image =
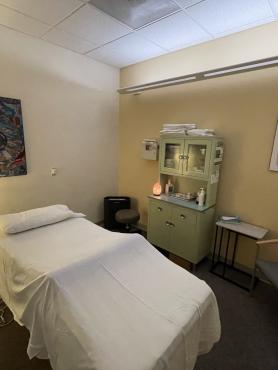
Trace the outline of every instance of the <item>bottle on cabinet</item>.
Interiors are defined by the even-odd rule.
[[[200,206],[204,206],[205,202],[205,194],[206,196],[205,189],[202,187],[201,187],[199,192],[198,193],[197,202],[198,200],[198,205]]]
[[[172,184],[170,178],[165,186],[165,194],[170,194],[174,192],[174,185]]]

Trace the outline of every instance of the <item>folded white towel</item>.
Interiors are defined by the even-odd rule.
[[[177,123],[173,124],[169,123],[165,123],[167,124],[163,124],[163,129],[196,129],[197,127],[198,126],[194,123],[188,123],[184,124],[180,123],[181,124]]]
[[[190,136],[213,136],[215,135],[215,131],[212,129],[190,129],[192,130],[188,130],[187,133]]]
[[[187,130],[181,129],[163,129],[159,132],[162,134],[186,134],[187,132]]]

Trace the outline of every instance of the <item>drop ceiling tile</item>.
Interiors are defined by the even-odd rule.
[[[146,38],[150,40],[160,46],[164,48],[169,50],[173,50],[178,49],[190,45],[199,43],[210,40],[211,36],[208,34],[185,14],[182,12],[170,16],[163,19],[157,22],[145,27],[136,32],[137,34]]]
[[[270,4],[271,4],[276,16],[278,15],[278,0],[270,0]]]
[[[141,27],[159,19],[180,10],[180,8],[174,1],[168,0],[146,0],[142,1],[134,0],[90,0],[90,3],[103,11],[108,14],[134,29]]]
[[[135,34],[131,34],[117,40],[103,46],[88,53],[87,56],[92,58],[117,67],[121,67],[164,54],[166,51],[151,42],[140,37]]]
[[[24,33],[29,34],[33,36],[40,37],[45,33],[46,33],[49,28],[49,26],[43,23],[26,16],[6,7],[0,5],[0,24],[2,25]]]
[[[53,29],[43,36],[43,39],[48,41],[52,43],[70,50],[83,54],[97,47],[97,45],[81,39],[60,29],[55,28]]]
[[[124,25],[90,5],[86,5],[80,9],[68,18],[58,25],[59,28],[65,31],[69,32],[89,41],[101,45],[121,37],[133,31],[128,27]]]
[[[28,16],[32,17],[45,23],[51,25],[53,25],[57,23],[67,16],[73,11],[85,3],[78,0],[0,0],[0,4],[7,6],[24,14]]]
[[[204,1],[208,1],[206,0],[175,0],[175,1],[179,6],[183,8],[187,8],[194,5]]]
[[[268,22],[274,19],[271,9],[267,0],[220,0],[207,0],[191,7],[187,9],[187,13],[200,24],[209,32],[215,36],[218,36],[237,31],[259,24]]]

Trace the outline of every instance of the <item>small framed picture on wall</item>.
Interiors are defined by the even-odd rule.
[[[274,171],[278,171],[278,124],[277,122],[276,128],[274,140],[273,145],[271,158],[270,163],[269,170]]]

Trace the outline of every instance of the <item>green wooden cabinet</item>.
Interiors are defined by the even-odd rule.
[[[160,140],[160,182],[163,189],[169,179],[174,184],[175,192],[180,193],[192,192],[195,193],[203,186],[206,192],[206,197],[204,206],[198,206],[195,201],[188,202],[163,194],[159,197],[149,196],[148,231],[147,236],[149,241],[153,244],[187,260],[194,264],[198,263],[209,253],[210,249],[213,226],[215,206],[220,169],[223,155],[223,140],[218,137],[195,137],[182,134],[162,134]]]
[[[211,168],[214,163],[216,148],[219,142],[219,138],[197,137],[193,137],[182,135],[184,137],[162,135],[160,143],[160,172],[163,174],[183,176],[189,177],[202,180],[202,179],[206,180],[210,177]]]
[[[202,260],[209,252],[211,243],[213,218],[215,207],[204,207],[202,211],[188,208],[174,203],[169,197],[163,196],[159,197],[150,197],[149,204],[148,235],[148,240],[153,244],[187,260],[195,265]]]

